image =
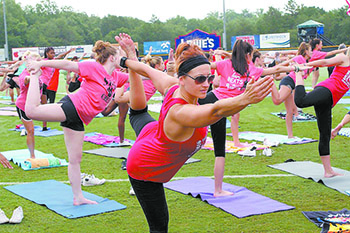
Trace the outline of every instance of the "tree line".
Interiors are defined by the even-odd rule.
[[[27,47],[37,47],[94,44],[98,39],[115,43],[114,36],[121,32],[129,33],[139,45],[139,50],[143,52],[143,41],[161,41],[169,40],[174,49],[175,43],[175,38],[197,29],[223,36],[223,12],[210,12],[204,19],[186,18],[179,15],[162,22],[154,14],[148,22],[135,18],[110,15],[101,18],[94,15],[89,16],[85,13],[77,12],[71,7],[58,7],[55,1],[43,0],[34,6],[22,6],[14,0],[2,0],[5,1],[9,54],[12,48]],[[283,9],[277,9],[271,6],[266,12],[262,9],[253,12],[247,9],[239,13],[229,9],[225,13],[226,23],[227,49],[230,49],[231,36],[252,35],[290,32],[291,47],[298,47],[297,32],[297,25],[311,19],[324,24],[324,35],[336,44],[344,43],[350,45],[350,18],[346,14],[347,6],[328,11],[318,7],[310,7],[299,5],[293,0],[289,0]],[[0,11],[0,45],[5,44],[5,39],[3,9]]]

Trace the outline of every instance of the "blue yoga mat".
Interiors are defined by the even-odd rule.
[[[238,218],[242,218],[254,215],[258,215],[275,212],[294,209],[295,207],[287,205],[251,191],[244,187],[241,187],[226,183],[223,183],[223,189],[235,193],[231,196],[217,197],[213,197],[214,189],[214,179],[203,177],[195,177],[193,178],[188,178],[181,180],[172,181],[164,184],[164,187],[185,194],[190,194],[194,197],[198,197],[209,204],[221,209],[228,213],[232,214]]]
[[[6,159],[10,161],[12,160],[14,164],[18,165],[20,167],[24,170],[36,170],[46,168],[51,168],[55,167],[68,166],[68,162],[64,159],[59,159],[60,161],[60,165],[55,165],[46,167],[34,168],[28,167],[28,166],[24,161],[29,158],[30,158],[30,154],[28,149],[19,149],[21,150],[16,150],[1,152],[5,157]],[[47,154],[37,150],[34,150],[36,158],[57,158],[52,154]]]
[[[65,132],[55,129],[51,129],[49,126],[48,130],[44,131],[42,131],[42,127],[40,126],[34,126],[34,134],[35,136],[48,137],[52,136],[63,135],[64,133]],[[20,128],[10,129],[8,130],[13,131],[22,132],[20,131],[26,128],[22,125]]]
[[[40,205],[45,205],[49,209],[67,218],[77,218],[100,214],[102,213],[125,209],[125,206],[115,201],[100,197],[96,195],[83,191],[83,195],[88,199],[98,202],[98,204],[85,205],[75,206],[73,204],[73,195],[72,191],[71,186],[62,183],[54,180],[45,180],[31,183],[8,186],[4,187],[6,189],[18,195],[36,203]]]

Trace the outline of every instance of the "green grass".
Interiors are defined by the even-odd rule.
[[[239,219],[225,212],[189,196],[166,190],[170,215],[169,232],[310,232],[321,232],[318,228],[303,216],[302,211],[315,211],[340,210],[349,206],[350,202],[349,197],[315,182],[297,177],[289,176],[283,177],[249,178],[225,178],[224,182],[245,187],[253,191],[289,205],[296,206],[294,210],[280,212],[255,216]],[[148,228],[144,215],[135,197],[128,195],[130,184],[125,181],[119,182],[108,182],[102,186],[82,187],[86,191],[114,200],[128,207],[124,210],[76,219],[67,219],[42,206],[35,204],[0,187],[0,208],[10,217],[14,209],[19,205],[23,207],[25,217],[21,224],[15,225],[4,224],[0,226],[0,232],[147,232]],[[308,160],[320,163],[317,148],[317,142],[303,145],[282,145],[274,149],[273,157],[267,157],[260,155],[254,158],[243,158],[235,154],[227,154],[225,175],[287,174],[280,171],[267,167],[267,165],[280,163],[290,158],[300,161]],[[270,98],[266,98],[262,103],[248,107],[241,112],[240,125],[240,131],[257,131],[271,133],[286,134],[285,122],[269,113],[284,110],[284,105],[274,106]],[[97,177],[111,180],[122,179],[127,179],[127,172],[120,169],[121,160],[88,154],[84,154],[81,166],[83,173],[93,173]],[[0,167],[0,182],[31,182],[50,179],[61,181],[67,181],[67,168],[44,169],[35,171],[24,171],[16,166],[11,170]],[[18,134],[7,130],[20,123],[18,117],[1,117],[0,118],[0,129],[1,151],[20,149],[26,148],[26,139]],[[214,158],[212,151],[201,150],[193,157],[201,160],[201,162],[183,166],[175,177],[213,176]],[[332,166],[340,168],[350,170],[349,155],[349,138],[340,136],[331,142],[332,160]],[[53,153],[58,157],[68,159],[62,135],[46,138],[36,137],[36,149],[48,153]],[[117,117],[97,118],[86,128],[86,132],[99,132],[113,135],[117,135]],[[294,135],[301,137],[318,138],[317,122],[293,123]],[[347,111],[344,106],[339,104],[333,109],[333,126],[337,125]],[[127,120],[126,138],[135,139],[135,136]],[[90,143],[84,143],[84,150],[92,149],[101,147]],[[48,123],[49,127],[61,129],[58,123]],[[58,92],[64,92],[64,86],[62,81]],[[306,108],[305,112],[314,113],[313,108]],[[326,72],[322,68],[321,76],[326,78]],[[306,83],[310,87],[310,79]],[[34,124],[41,125],[40,121]]]

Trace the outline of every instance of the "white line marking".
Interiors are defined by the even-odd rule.
[[[231,179],[242,178],[257,178],[276,177],[290,177],[295,175],[287,174],[267,174],[265,175],[228,175],[223,177],[226,178]],[[33,183],[31,182],[0,182],[0,186],[11,185],[20,184]],[[129,179],[114,179],[112,180],[106,180],[106,182],[114,183],[117,182],[129,182]],[[193,177],[176,177],[171,180],[180,180],[188,178],[195,178]],[[69,184],[69,181],[60,181],[60,182]],[[214,176],[207,176],[207,178],[214,178]]]

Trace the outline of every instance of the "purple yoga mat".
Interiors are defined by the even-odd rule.
[[[202,201],[206,201],[207,203],[223,210],[228,213],[232,214],[238,218],[242,218],[254,215],[258,215],[275,212],[294,209],[295,207],[287,205],[251,191],[244,187],[235,186],[231,184],[223,183],[223,189],[235,193],[231,196],[219,197],[213,197],[214,187],[214,179],[203,177],[196,177],[194,178],[187,178],[182,180],[172,181],[164,184],[164,187],[187,195],[190,194],[194,197],[200,197]]]

